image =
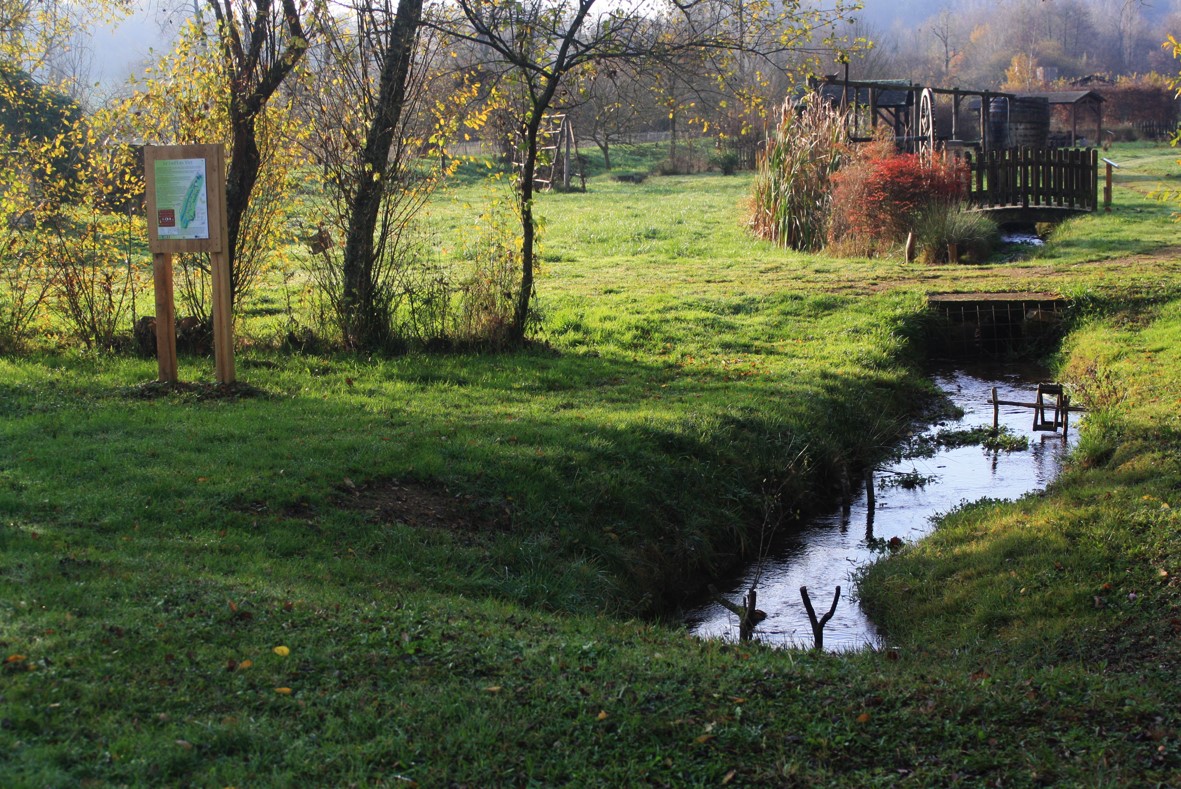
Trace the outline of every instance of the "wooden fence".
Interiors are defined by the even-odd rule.
[[[1078,211],[1094,211],[1098,203],[1098,152],[1094,149],[1017,148],[991,151],[977,156],[969,151],[958,154],[968,168],[968,203],[976,208],[1048,208]]]
[[[1151,140],[1162,141],[1170,140],[1178,133],[1179,127],[1177,121],[1143,121],[1134,123],[1133,127],[1140,137]]]

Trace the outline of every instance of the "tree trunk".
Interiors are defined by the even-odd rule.
[[[261,156],[257,143],[254,126],[256,115],[233,105],[238,103],[231,99],[231,127],[232,146],[226,184],[226,202],[228,238],[226,242],[230,273],[230,298],[231,306],[236,303],[242,282],[236,259],[243,218],[249,204],[261,165]]]
[[[670,144],[669,155],[670,165],[676,172],[677,142],[677,138],[676,111],[674,110],[670,115]]]
[[[602,141],[596,140],[596,143],[603,155],[604,161],[604,166],[605,170],[610,171],[612,168],[610,159],[609,146],[608,140],[605,137]]]
[[[399,131],[416,35],[421,18],[423,0],[400,0],[386,46],[380,79],[378,101],[362,153],[362,164],[350,213],[343,260],[343,294],[346,341],[353,345],[369,346],[380,343],[387,328],[376,301],[376,284],[373,280],[375,251],[374,238],[377,231],[378,219],[389,176],[389,157]]]
[[[522,228],[522,240],[521,281],[514,312],[513,324],[510,328],[510,340],[517,344],[524,342],[530,302],[533,291],[535,228],[533,213],[534,181],[538,147],[538,136],[543,116],[536,102],[532,116],[525,128],[525,150],[523,160],[519,193]]]

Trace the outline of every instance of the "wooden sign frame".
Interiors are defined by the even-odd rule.
[[[230,285],[224,145],[145,146],[145,180],[149,248],[153,254],[153,273],[156,307],[156,328],[159,381],[166,383],[177,383],[175,312],[172,261],[173,254],[206,252],[210,255],[213,295],[213,324],[216,380],[226,385],[235,381]]]

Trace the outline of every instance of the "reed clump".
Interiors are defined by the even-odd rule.
[[[846,132],[846,113],[813,96],[798,102],[786,101],[781,109],[778,125],[758,158],[752,199],[750,224],[756,235],[777,245],[803,251],[817,251],[825,245],[831,194],[830,178],[850,155]]]

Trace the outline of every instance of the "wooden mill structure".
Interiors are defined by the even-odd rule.
[[[1098,204],[1098,156],[1094,148],[1073,149],[1050,144],[1050,111],[1063,106],[1070,110],[1070,133],[1061,140],[1071,147],[1080,143],[1080,120],[1094,120],[1095,141],[1102,137],[1102,97],[1090,90],[1055,93],[1018,93],[923,86],[903,80],[852,80],[829,76],[812,86],[826,102],[848,110],[849,138],[856,143],[870,141],[881,126],[890,128],[900,149],[931,157],[938,149],[959,157],[968,171],[967,200],[974,208],[994,214],[999,221],[1056,221],[1071,214],[1094,211]],[[950,113],[937,110],[950,99]],[[969,122],[960,120],[966,109]]]

